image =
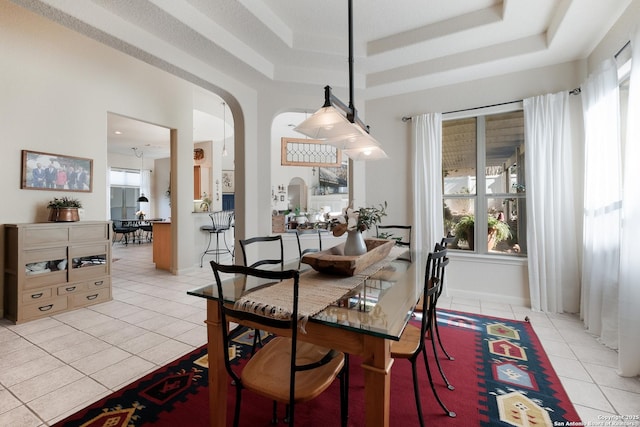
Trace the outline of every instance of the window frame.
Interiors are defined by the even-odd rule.
[[[476,190],[474,195],[446,194],[442,193],[442,208],[446,199],[467,199],[472,201],[475,220],[477,224],[486,224],[488,220],[488,199],[522,199],[526,200],[526,192],[504,193],[487,193],[486,184],[486,173],[479,173],[479,171],[486,171],[486,116],[507,113],[524,110],[523,101],[515,101],[502,104],[443,113],[442,122],[461,119],[476,118]],[[486,256],[491,257],[502,256],[512,259],[527,259],[527,253],[519,254],[500,252],[490,252],[487,248],[487,234],[479,232],[479,227],[474,227],[474,251],[451,249],[459,253],[471,256]],[[444,191],[444,172],[442,179]],[[525,213],[525,224],[527,219]],[[526,225],[525,230],[529,228]]]

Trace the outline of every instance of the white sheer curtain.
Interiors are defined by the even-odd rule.
[[[414,238],[412,244],[416,250],[432,251],[435,244],[442,239],[444,227],[443,222],[442,193],[442,113],[429,113],[412,117],[413,184],[414,202],[414,214],[413,222]]]
[[[617,67],[614,60],[610,59],[603,62],[582,86],[582,95],[585,137],[585,170],[582,281],[583,285],[582,294],[581,315],[588,330],[597,335],[604,344],[616,349],[618,345],[618,277],[620,252],[621,186],[621,174],[619,97]]]
[[[624,152],[624,184],[622,210],[622,226],[619,289],[619,374],[623,376],[633,376],[640,375],[640,341],[638,331],[640,323],[640,262],[638,262],[637,245],[640,240],[640,192],[638,188],[638,167],[640,163],[640,123],[638,119],[640,115],[640,30],[632,40],[632,66],[629,91],[627,130]]]
[[[578,245],[576,225],[573,180],[573,159],[569,109],[568,92],[563,92],[524,99],[526,154],[527,211],[527,239],[530,298],[532,309],[550,312],[579,312],[580,284],[578,261]]]

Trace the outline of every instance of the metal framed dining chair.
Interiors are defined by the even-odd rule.
[[[239,425],[242,391],[246,389],[274,401],[272,422],[277,422],[277,402],[285,403],[286,409],[285,421],[291,426],[295,426],[295,405],[313,399],[322,393],[339,377],[340,383],[341,426],[346,426],[348,414],[348,366],[345,362],[346,354],[298,340],[299,331],[298,320],[298,298],[299,270],[267,270],[235,265],[221,265],[211,260],[219,297],[218,303],[222,323],[227,325],[228,317],[272,328],[278,328],[291,337],[277,336],[272,339],[248,360],[243,368],[233,368],[228,356],[228,350],[230,343],[230,333],[227,328],[223,328],[223,347],[225,368],[236,389],[236,401],[234,413],[234,427]],[[265,284],[287,280],[291,281],[292,310],[290,314],[281,318],[268,317],[254,312],[237,309],[234,305],[224,303],[224,290],[220,273],[225,273],[243,276],[245,280],[264,280]],[[322,414],[325,418],[329,414]]]
[[[116,241],[123,242],[125,246],[127,246],[130,238],[135,238],[134,236],[137,231],[137,227],[130,226],[127,222],[120,220],[112,220],[113,237],[112,244],[116,242]],[[120,238],[121,239],[117,240],[117,235],[120,234]]]
[[[423,311],[420,328],[408,323],[399,341],[391,341],[391,357],[395,359],[406,359],[411,363],[414,389],[414,394],[420,425],[424,426],[421,400],[419,390],[419,383],[417,365],[418,358],[422,353],[430,386],[436,400],[447,416],[452,417],[456,416],[455,412],[449,410],[441,399],[436,388],[433,380],[426,349],[427,334],[433,334],[433,323],[435,319],[435,311],[441,283],[442,270],[448,259],[446,249],[441,248],[428,254],[424,283],[423,296]],[[444,376],[439,364],[434,340],[431,339],[435,360],[442,376]],[[449,389],[454,390],[452,386],[445,380]]]
[[[272,236],[262,236],[245,239],[239,241],[243,257],[244,266],[255,268],[267,265],[275,265],[280,264],[282,269],[284,265],[284,249],[281,235],[276,235]],[[257,259],[251,263],[249,262],[248,251],[250,245],[253,251],[259,255],[250,259]],[[266,257],[260,256],[267,253]]]
[[[296,231],[296,235],[297,243],[299,251],[299,257],[302,258],[305,254],[309,253],[313,253],[317,252],[322,251],[322,231],[319,229],[302,229],[298,228]],[[303,248],[303,245],[301,241],[301,236],[307,235],[311,235],[313,234],[317,235],[318,240],[317,242],[317,246]]]
[[[440,334],[439,327],[437,321],[437,312],[433,312],[435,317],[434,322],[435,337],[438,341],[440,347],[447,359],[451,360],[455,360],[455,358],[449,354],[445,348],[441,339]],[[450,235],[452,234],[447,234],[447,236],[443,237],[439,245],[440,246],[436,245],[436,251],[440,248],[448,249],[449,245],[454,244],[455,240],[455,236]],[[438,296],[438,300],[439,299],[444,289],[445,283],[445,273],[446,267],[448,264],[449,260],[447,257],[447,262],[442,268],[442,273],[441,284]],[[438,310],[436,308],[434,311]]]

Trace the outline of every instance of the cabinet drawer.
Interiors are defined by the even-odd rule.
[[[106,240],[109,240],[109,223],[102,223],[98,224],[80,225],[75,227],[71,227],[69,231],[69,239],[70,243],[87,241]]]
[[[38,227],[34,228],[24,228],[23,243],[25,248],[38,245],[53,244],[59,243],[65,245],[69,238],[69,229],[66,227]]]
[[[57,295],[64,295],[73,293],[90,291],[107,288],[110,288],[110,277],[101,277],[96,279],[80,282],[69,283],[64,285],[57,288]]]
[[[84,283],[69,283],[62,286],[58,286],[57,289],[57,295],[65,295],[73,293],[82,292],[87,290],[88,289],[86,284]]]
[[[27,320],[39,317],[52,315],[53,314],[67,309],[67,298],[63,296],[64,297],[56,297],[34,304],[25,304],[22,309],[22,319]]]
[[[52,296],[52,288],[46,288],[36,291],[22,293],[22,302],[27,304],[32,303],[36,303],[48,298]]]
[[[111,298],[110,288],[106,288],[104,289],[96,289],[86,292],[78,294],[71,295],[69,298],[71,299],[71,305],[74,307],[80,307],[97,303],[109,301]]]
[[[55,285],[67,282],[67,273],[66,269],[61,271],[55,271],[46,273],[42,273],[35,275],[29,275],[25,277],[23,288],[27,290],[44,287],[50,285]]]
[[[103,278],[96,279],[86,282],[87,289],[90,290],[101,289],[110,288],[111,284],[110,277],[101,277]]]

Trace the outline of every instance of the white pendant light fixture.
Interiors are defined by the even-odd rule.
[[[144,153],[142,150],[138,156],[138,149],[135,147],[133,147],[134,154],[136,157],[141,159],[140,178],[140,186],[142,190],[144,188],[143,183],[144,185],[143,174],[144,161],[143,159]],[[149,202],[149,200],[142,191],[140,195],[136,202]]]
[[[222,156],[224,157],[228,156],[228,153],[226,147],[226,103],[222,101],[223,111],[223,143]]]
[[[369,134],[369,127],[360,120],[353,102],[354,95],[353,58],[353,0],[348,0],[349,54],[349,105],[344,103],[331,93],[331,86],[325,86],[325,101],[323,106],[311,116],[293,129],[313,139],[325,139],[326,143],[334,146],[342,150],[370,148],[384,153],[379,142]]]

